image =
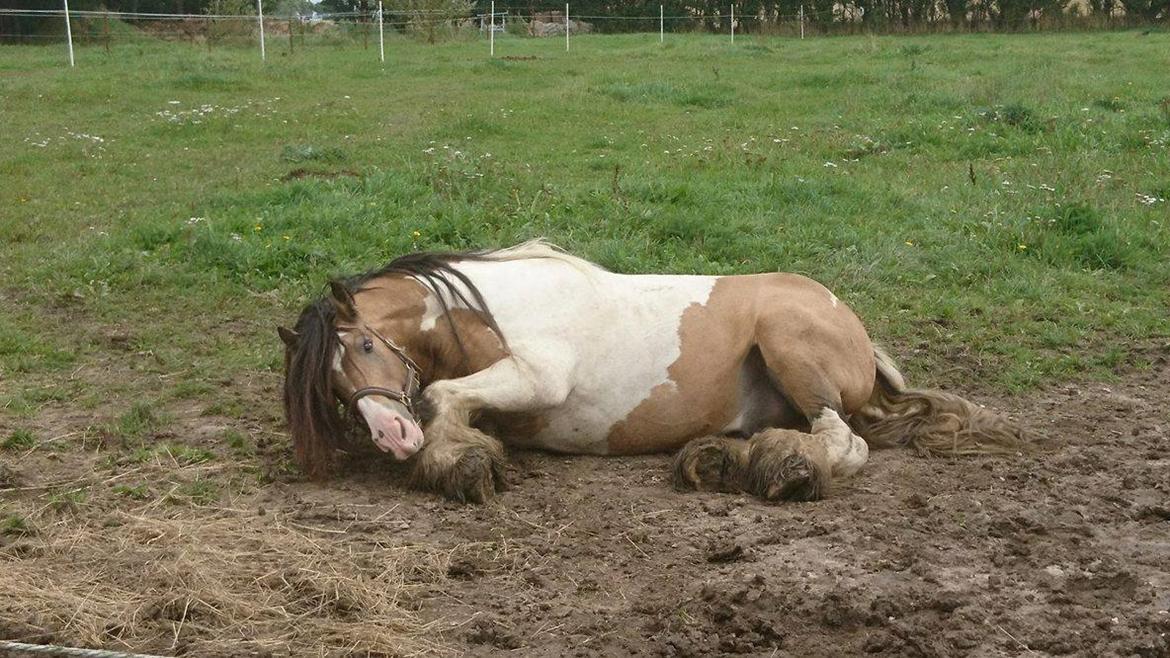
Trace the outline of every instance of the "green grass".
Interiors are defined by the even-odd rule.
[[[135,500],[147,500],[150,496],[150,491],[148,486],[144,483],[136,485],[126,485],[122,484],[116,485],[111,489],[112,493],[118,496]]]
[[[0,518],[0,537],[20,537],[35,534],[36,530],[24,517],[12,514]]]
[[[494,247],[542,236],[619,272],[721,273],[799,271],[826,283],[861,314],[874,338],[915,356],[905,365],[914,381],[931,385],[946,371],[952,384],[1019,391],[1051,380],[1103,376],[1131,359],[1129,347],[1168,337],[1169,251],[1170,129],[1165,70],[1170,34],[1078,34],[742,39],[733,46],[718,36],[671,36],[666,48],[647,35],[581,37],[567,55],[554,40],[502,38],[498,52],[537,59],[489,60],[482,42],[389,42],[385,68],[361,48],[313,46],[259,63],[253,50],[150,43],[79,50],[76,70],[64,68],[58,48],[0,47],[0,126],[0,263],[4,300],[0,315],[0,412],[28,416],[46,401],[35,392],[84,365],[123,363],[133,370],[109,381],[71,384],[75,398],[97,406],[112,399],[201,400],[210,408],[256,414],[221,380],[250,381],[281,367],[275,323],[288,323],[330,275],[368,269],[410,249]],[[137,439],[159,423],[145,406],[120,420],[118,434]],[[115,351],[99,339],[111,327],[131,329],[131,348]],[[264,413],[279,413],[275,393]]]
[[[16,429],[6,438],[0,444],[0,448],[7,450],[26,450],[36,445],[36,437],[30,430],[24,429]]]

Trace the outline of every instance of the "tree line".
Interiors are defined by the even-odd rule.
[[[1016,30],[1066,25],[1135,25],[1170,21],[1170,0],[848,0],[734,0],[738,32],[765,32],[774,27],[791,24],[802,10],[807,24],[812,28],[882,31],[952,29]],[[730,24],[729,11],[733,0],[571,0],[571,15],[603,18],[588,18],[598,31],[607,32],[658,30],[659,5],[670,19],[665,26],[668,31],[724,31]],[[152,13],[197,14],[255,14],[255,0],[69,0],[72,9]],[[338,20],[367,20],[377,6],[377,0],[268,0],[265,14],[290,16],[317,13],[356,13]],[[385,0],[386,10],[410,12],[418,16],[447,16],[454,18],[487,13],[491,0]],[[496,0],[497,11],[508,11],[512,17],[563,11],[563,0]],[[0,34],[31,33],[52,29],[60,20],[0,15]],[[60,0],[7,0],[6,7],[14,9],[60,9]]]

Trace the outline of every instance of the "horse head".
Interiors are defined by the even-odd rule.
[[[362,295],[343,281],[332,281],[329,295],[305,308],[293,329],[278,327],[278,332],[285,345],[285,379],[284,406],[298,461],[315,477],[327,476],[348,420],[364,422],[376,447],[404,461],[420,449],[424,439],[417,408],[424,375],[407,346],[417,332],[419,304],[395,294]],[[394,304],[395,298],[409,304]],[[366,297],[360,305],[357,297]]]

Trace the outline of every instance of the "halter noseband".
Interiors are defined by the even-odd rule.
[[[420,389],[419,367],[406,353],[404,349],[388,339],[379,332],[368,325],[363,325],[365,329],[381,341],[401,362],[408,372],[408,377],[403,390],[398,391],[378,386],[367,386],[357,389],[350,397],[346,406],[351,415],[356,415],[358,401],[367,396],[376,395],[386,397],[399,402],[404,405],[412,417],[416,417],[413,399]]]

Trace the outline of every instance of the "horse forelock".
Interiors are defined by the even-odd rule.
[[[295,346],[286,347],[285,364],[284,409],[298,464],[313,478],[324,478],[330,474],[338,438],[344,430],[344,421],[338,409],[332,378],[332,363],[337,346],[335,327],[335,310],[326,298],[306,306],[294,327],[299,337]]]

